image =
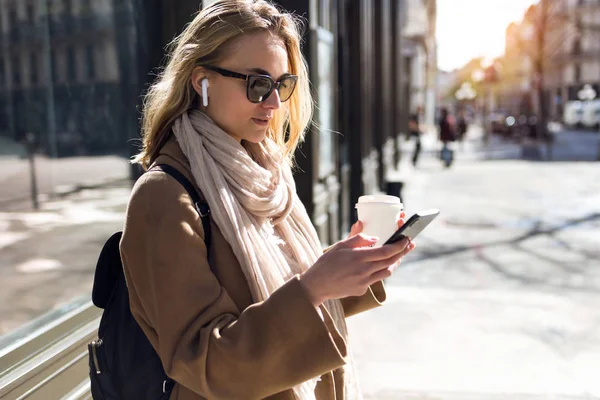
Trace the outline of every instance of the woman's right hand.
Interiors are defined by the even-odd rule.
[[[336,299],[351,296],[359,296],[365,294],[370,285],[388,277],[392,274],[394,265],[415,247],[407,238],[395,243],[375,248],[369,247],[376,242],[377,238],[373,238],[363,234],[359,234],[339,242],[319,258],[313,266],[303,273],[300,279],[307,291],[314,306],[318,306],[328,299]]]

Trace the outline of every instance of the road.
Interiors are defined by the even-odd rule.
[[[520,147],[495,141],[495,159],[489,160],[484,149],[474,140],[469,153],[457,152],[455,165],[446,171],[434,157],[425,157],[418,168],[409,172],[404,194],[408,215],[421,208],[438,207],[442,215],[416,241],[418,247],[387,282],[389,297],[386,306],[350,319],[359,375],[367,399],[600,399],[600,381],[596,378],[600,365],[600,162],[533,162],[517,160]],[[565,131],[559,135],[557,142],[569,147],[560,149],[560,158],[591,160],[595,158],[597,136],[583,134],[589,144],[569,143],[581,134]],[[436,146],[431,140],[429,150],[434,155]]]
[[[10,332],[46,312],[58,308],[80,296],[90,296],[94,269],[101,247],[111,234],[122,228],[125,209],[130,190],[130,185],[121,183],[116,185],[90,190],[79,191],[63,198],[51,200],[44,203],[40,211],[0,212],[0,276],[0,335]]]
[[[93,187],[120,180],[126,180],[129,175],[129,164],[127,158],[116,156],[76,157],[53,159],[43,155],[36,155],[35,160],[36,179],[41,202],[46,201],[53,194],[64,194],[76,190],[78,186]],[[28,159],[10,155],[0,156],[0,185],[3,189],[0,193],[0,211],[21,211],[31,209],[31,190],[30,167]]]

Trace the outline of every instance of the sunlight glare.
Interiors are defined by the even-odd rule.
[[[460,68],[474,57],[489,57],[494,58],[503,54],[505,45],[505,32],[508,25],[513,21],[520,21],[528,7],[538,1],[534,0],[437,0],[437,20],[436,35],[438,47],[438,67],[443,70],[449,70]]]

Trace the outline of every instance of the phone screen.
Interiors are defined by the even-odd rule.
[[[394,243],[401,240],[406,237],[412,240],[440,214],[439,210],[434,209],[418,212],[412,216],[384,243],[384,245]]]

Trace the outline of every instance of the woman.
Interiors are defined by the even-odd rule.
[[[413,166],[417,167],[419,157],[421,150],[421,129],[419,121],[422,111],[422,107],[418,106],[415,113],[412,113],[409,117],[409,137],[415,137],[415,146],[413,154],[412,161]]]
[[[456,140],[453,124],[451,120],[449,112],[447,108],[443,107],[441,110],[441,113],[439,123],[439,138],[443,145],[440,154],[440,158],[444,163],[446,167],[450,167],[453,161],[453,151],[449,148],[448,143]]]
[[[215,2],[199,13],[175,41],[166,68],[146,96],[143,119],[143,151],[134,159],[146,168],[159,164],[170,164],[186,176],[197,188],[211,208],[212,245],[207,252],[201,221],[184,187],[162,171],[149,171],[136,183],[129,202],[121,252],[133,314],[161,358],[166,373],[177,382],[170,399],[352,399],[360,397],[347,340],[345,317],[379,305],[385,296],[381,280],[390,276],[398,261],[415,246],[407,242],[371,249],[375,239],[362,235],[360,223],[355,224],[349,238],[334,245],[323,255],[318,236],[297,196],[291,172],[291,157],[309,122],[312,108],[307,71],[301,54],[299,28],[295,20],[264,1],[228,0]]]

